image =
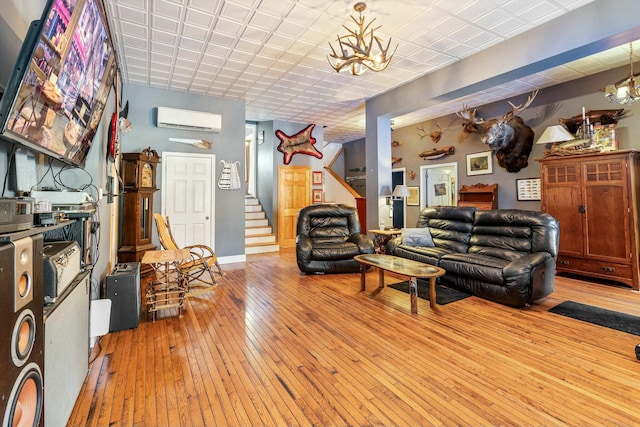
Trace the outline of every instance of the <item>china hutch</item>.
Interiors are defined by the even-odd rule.
[[[557,271],[571,273],[619,282],[638,290],[640,277],[638,260],[640,197],[640,152],[633,150],[622,150],[603,153],[541,158],[541,210],[554,216],[560,223],[559,257],[557,263]]]

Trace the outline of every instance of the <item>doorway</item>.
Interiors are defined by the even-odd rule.
[[[458,173],[458,163],[447,163],[441,164],[425,166],[420,166],[420,186],[421,190],[420,205],[420,209],[429,206],[456,206],[458,197],[457,191]]]
[[[294,247],[296,242],[297,224],[297,217],[301,208],[311,205],[311,166],[281,166],[278,167],[278,212],[277,216],[278,220],[278,244],[283,248]]]
[[[215,241],[214,237],[215,229],[215,192],[213,187],[215,174],[215,155],[190,153],[162,152],[162,194],[161,213],[170,218],[171,228],[174,238],[180,247],[197,244],[203,244],[215,250]]]
[[[405,207],[406,199],[402,198],[399,200],[392,200],[391,212],[392,222],[392,227],[395,228],[400,229],[405,227],[406,218],[405,211]],[[396,185],[401,185],[405,183],[405,168],[399,168],[397,169],[392,169],[392,192],[394,188],[395,190]]]
[[[256,193],[256,163],[257,155],[256,151],[257,129],[257,125],[254,123],[247,123],[245,126],[245,171],[246,195],[255,197]]]

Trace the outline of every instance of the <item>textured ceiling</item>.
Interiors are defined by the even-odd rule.
[[[343,24],[352,28],[353,0],[104,0],[118,53],[123,79],[125,83],[246,101],[246,118],[251,121],[278,120],[325,125],[324,135],[326,142],[347,142],[364,137],[364,106],[365,100],[453,63],[586,4],[592,0],[506,0],[370,0],[364,15],[367,22],[374,18],[381,27],[375,34],[399,46],[389,68],[381,73],[369,72],[357,77],[335,72],[328,64],[329,42],[335,45],[336,35],[346,33]],[[408,125],[457,111],[462,103],[480,105],[623,65],[629,60],[627,45],[559,67],[496,88],[393,119],[396,126]]]

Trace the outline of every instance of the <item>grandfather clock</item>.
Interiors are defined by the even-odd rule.
[[[122,153],[121,176],[124,188],[121,235],[121,246],[118,252],[118,262],[140,262],[145,252],[149,250],[156,250],[157,248],[152,241],[153,194],[158,190],[156,186],[156,170],[160,159],[155,150],[148,148],[139,153]],[[153,272],[151,266],[141,265],[141,275]]]

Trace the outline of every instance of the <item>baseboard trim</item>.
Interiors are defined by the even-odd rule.
[[[246,255],[242,254],[244,255],[228,256],[222,257],[218,257],[218,260],[219,264],[225,264],[242,262],[246,262]]]

